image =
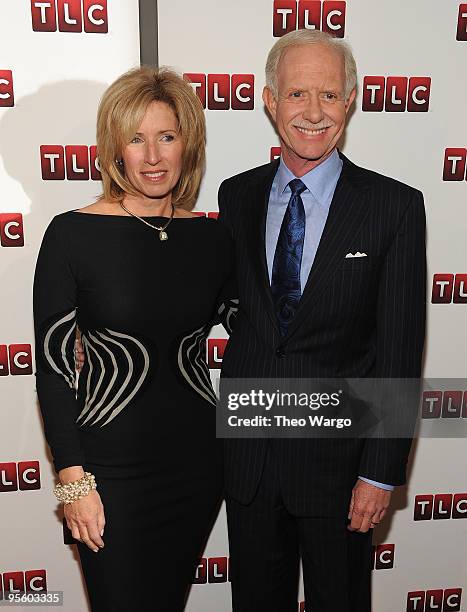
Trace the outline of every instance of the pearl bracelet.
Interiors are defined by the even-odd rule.
[[[97,489],[97,485],[95,480],[95,476],[89,472],[85,472],[83,477],[76,481],[66,484],[57,483],[54,488],[54,493],[57,499],[65,504],[69,504],[88,495],[93,490]]]

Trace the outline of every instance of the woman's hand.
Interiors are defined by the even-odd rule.
[[[97,491],[93,490],[86,496],[69,504],[64,504],[64,513],[68,527],[71,531],[73,538],[85,544],[94,552],[98,552],[99,548],[103,548],[104,544],[102,537],[104,532],[105,520],[103,504]]]
[[[84,497],[69,504],[64,504],[64,513],[67,525],[75,539],[86,544],[89,548],[95,552],[104,547],[104,543],[102,539],[105,523],[104,509],[100,496],[96,490],[92,490]],[[60,470],[59,477],[61,483],[66,484],[78,480],[84,476],[84,471],[82,466],[73,466]]]

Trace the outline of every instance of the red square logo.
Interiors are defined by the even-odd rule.
[[[200,99],[204,109],[206,108],[206,75],[203,73],[184,73],[183,77],[190,83],[193,89]]]
[[[343,38],[345,34],[346,1],[329,0],[325,0],[323,5],[322,30],[332,35],[337,38]]]
[[[450,589],[445,589],[444,593],[443,604],[443,612],[459,612],[461,609],[462,588],[452,588]]]
[[[418,495],[415,497],[414,512],[414,521],[427,520],[431,520],[433,512],[433,502],[434,496],[429,494],[427,495]]]
[[[40,148],[41,170],[43,180],[65,180],[64,148],[59,145],[42,145]]]
[[[222,361],[227,341],[226,339],[215,339],[209,338],[207,347],[208,357],[207,359],[209,368],[212,369],[221,369]]]
[[[411,77],[409,81],[408,89],[407,108],[408,112],[428,112],[430,99],[431,85],[431,77]]]
[[[436,274],[433,276],[432,299],[432,303],[451,303],[453,294],[454,286],[454,274]]]
[[[194,579],[193,580],[193,584],[207,584],[207,558],[201,558],[196,570]]]
[[[381,112],[384,107],[385,83],[385,76],[367,76],[364,78],[363,89],[362,110],[369,112]]]
[[[86,145],[65,146],[66,169],[67,179],[70,180],[89,180],[89,171],[88,148]]]
[[[467,304],[467,274],[456,274],[455,278],[453,303],[460,304]]]
[[[26,461],[18,463],[18,482],[20,490],[36,490],[41,488],[40,475],[40,467],[38,461]]]
[[[0,70],[0,107],[13,107],[14,105],[13,75],[11,70]]]
[[[60,32],[82,32],[82,9],[81,0],[57,0],[58,25]]]
[[[47,592],[46,569],[39,569],[37,570],[30,570],[25,572],[25,587],[27,592]]]
[[[443,181],[463,181],[466,174],[466,166],[467,148],[446,148],[445,151],[443,174]]]
[[[270,152],[270,161],[273,161],[281,156],[281,147],[271,147]]]
[[[380,544],[375,547],[375,569],[392,569],[394,566],[394,562],[395,544]]]
[[[4,592],[5,594],[17,592],[20,593],[24,593],[25,589],[24,574],[23,572],[5,572],[3,575]]]
[[[442,612],[443,600],[443,590],[441,589],[426,590],[425,611],[435,611]]]
[[[33,31],[48,32],[56,31],[57,28],[56,19],[55,0],[48,0],[47,2],[34,0],[31,0],[31,10]]]
[[[452,518],[455,519],[467,519],[467,493],[458,493],[453,495]]]
[[[273,37],[280,37],[296,29],[297,17],[297,5],[296,0],[274,0],[273,9]]]
[[[89,148],[89,163],[91,178],[92,180],[101,181],[101,176],[99,162],[97,155],[97,147],[94,145]]]
[[[227,582],[228,576],[227,557],[214,557],[208,559],[208,583],[222,583]]]
[[[422,418],[427,419],[433,419],[440,418],[443,398],[443,393],[440,391],[424,391],[422,398]]]
[[[231,104],[232,110],[254,110],[254,98],[255,94],[254,81],[254,74],[233,74],[231,80]]]
[[[11,375],[28,375],[32,374],[32,353],[30,344],[13,344],[9,346],[9,355],[10,371]]]
[[[7,345],[1,344],[0,347],[0,376],[8,376],[9,374],[8,348]]]
[[[208,109],[213,110],[230,110],[230,74],[208,74]]]
[[[322,5],[321,0],[300,0],[298,6],[298,29],[315,29],[320,30],[321,28]]]
[[[108,33],[108,17],[107,0],[83,0],[83,11],[84,31],[88,33]]]
[[[452,494],[438,494],[434,496],[433,518],[434,520],[447,519],[451,519],[452,499]]]
[[[456,39],[459,41],[467,41],[467,3],[462,3],[464,4],[460,4],[459,9],[458,19],[457,34]]]
[[[462,407],[463,395],[462,391],[456,391],[445,391],[443,396],[442,411],[442,418],[460,418],[461,414]]]
[[[2,246],[7,247],[20,247],[24,246],[24,238],[23,219],[21,214],[17,213],[0,213],[0,241]]]
[[[18,491],[17,473],[16,464],[13,462],[6,463],[0,463],[0,492]]]
[[[407,77],[388,77],[386,81],[386,101],[385,108],[386,112],[405,112],[406,108],[407,93],[408,81]]]
[[[423,591],[408,592],[407,599],[406,612],[424,612],[425,596],[425,592]]]

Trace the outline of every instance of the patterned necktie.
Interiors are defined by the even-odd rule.
[[[292,194],[283,219],[274,257],[272,273],[271,288],[273,300],[281,334],[283,336],[287,335],[288,327],[296,312],[301,295],[300,273],[305,231],[305,212],[303,202],[300,194],[308,187],[299,179],[293,179],[289,184]]]

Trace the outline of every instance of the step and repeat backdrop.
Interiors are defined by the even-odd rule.
[[[465,376],[467,339],[467,219],[466,182],[467,132],[464,113],[467,106],[467,2],[426,0],[346,0],[201,0],[197,2],[158,0],[159,64],[174,66],[192,82],[205,107],[208,126],[208,167],[197,207],[201,214],[217,215],[217,189],[222,179],[280,156],[279,142],[261,103],[266,55],[277,38],[298,27],[323,29],[351,42],[359,69],[358,95],[341,148],[352,161],[417,187],[424,192],[428,220],[429,301],[425,377],[459,379]],[[138,0],[3,0],[0,7],[0,182],[0,269],[1,291],[0,343],[0,598],[11,590],[63,591],[66,612],[82,612],[88,609],[75,546],[64,540],[61,512],[52,493],[55,477],[43,436],[35,392],[31,288],[35,261],[43,233],[54,214],[88,204],[102,191],[95,142],[95,122],[98,100],[107,86],[121,73],[139,64]],[[373,584],[374,611],[383,612],[467,611],[467,520],[467,451],[465,439],[422,439],[413,445],[409,485],[395,491],[392,513],[374,533]],[[187,612],[230,612],[229,560],[225,513],[222,509],[194,578]],[[445,418],[467,418],[467,387],[457,382],[448,394],[435,390],[436,407],[422,411],[434,427]],[[227,336],[217,327],[208,340],[207,357],[214,382],[218,376]],[[301,588],[296,611],[318,612],[307,609]],[[126,577],[115,575],[116,588]]]

